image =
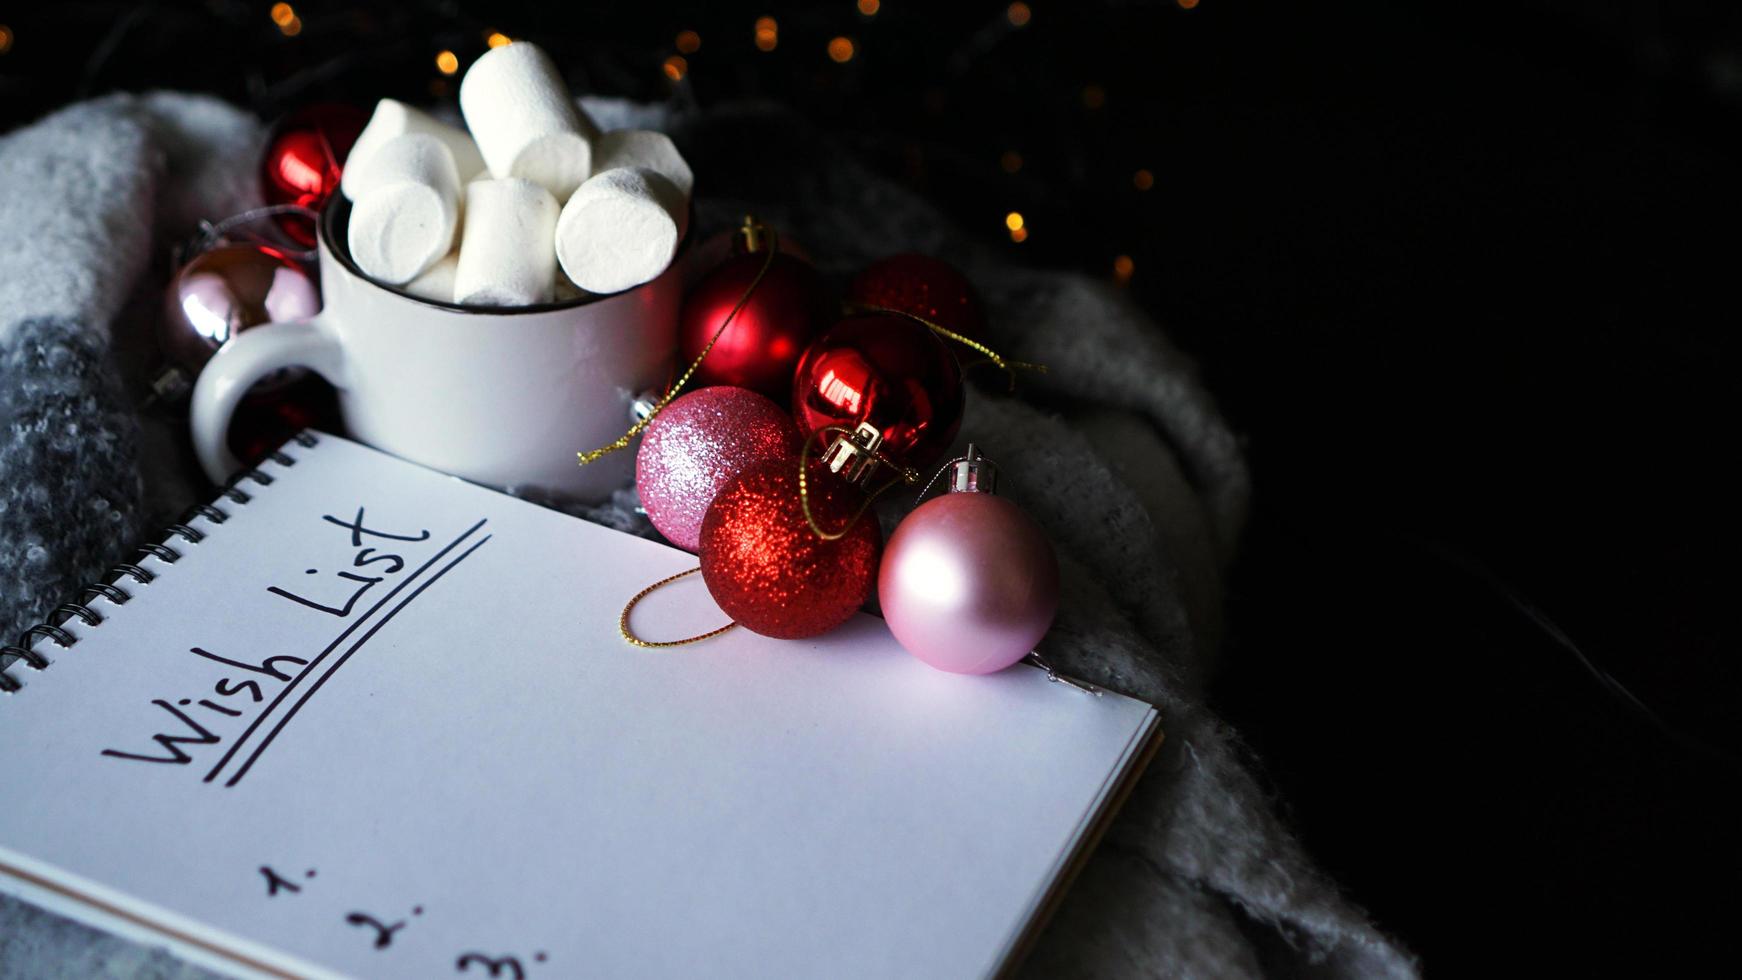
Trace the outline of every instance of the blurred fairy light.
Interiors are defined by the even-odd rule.
[[[778,46],[778,24],[775,18],[768,16],[758,17],[755,23],[754,38],[756,47],[763,52],[771,52]]]
[[[10,51],[13,45],[15,35],[10,27],[0,23],[0,55],[4,55]]]
[[[1006,174],[1016,174],[1021,170],[1024,164],[1024,160],[1021,154],[1014,150],[1007,150],[1000,155],[1000,167]]]
[[[687,75],[688,67],[687,59],[679,55],[672,55],[664,60],[662,67],[664,73],[669,80],[674,82],[680,81]]]
[[[1154,178],[1152,172],[1147,169],[1139,169],[1134,174],[1132,180],[1134,187],[1140,191],[1146,191],[1152,189],[1154,182]]]
[[[290,3],[280,2],[273,5],[269,11],[269,16],[284,36],[293,37],[301,33],[303,24]]]
[[[439,71],[444,75],[453,75],[457,72],[459,65],[457,56],[450,50],[443,50],[436,55],[435,63]]]
[[[683,30],[676,35],[675,45],[679,52],[687,55],[695,53],[701,45],[700,35],[694,30]]]
[[[512,39],[505,34],[498,31],[491,31],[486,36],[486,43],[488,47],[493,49],[505,46],[512,43]]]
[[[1121,254],[1115,258],[1113,264],[1114,281],[1121,286],[1128,284],[1134,272],[1134,262],[1130,256]]]
[[[828,44],[827,49],[829,57],[836,63],[845,63],[852,60],[855,54],[855,45],[851,39],[843,36],[839,36],[832,39]]]
[[[1020,243],[1026,240],[1028,236],[1028,232],[1023,215],[1019,212],[1011,211],[1005,217],[1005,225],[1009,233],[1012,242]]]
[[[880,11],[880,0],[858,0],[857,4],[857,8],[860,13],[868,18],[874,16]]]
[[[1015,243],[1021,243],[1027,240],[1029,233],[1026,228],[1017,228],[1009,232],[1011,241]]]
[[[1011,25],[1018,28],[1026,26],[1031,21],[1032,13],[1029,4],[1019,1],[1010,3],[1006,10],[1006,17]]]
[[[1087,109],[1096,110],[1102,108],[1105,104],[1107,96],[1104,88],[1098,84],[1090,84],[1083,87],[1081,94],[1082,103]]]
[[[1191,10],[1198,6],[1199,0],[1177,0],[1177,3],[1180,8],[1186,10]]]

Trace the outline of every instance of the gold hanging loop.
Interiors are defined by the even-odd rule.
[[[1047,368],[1042,364],[1007,359],[986,345],[960,334],[924,317],[902,310],[886,307],[849,304],[847,308],[850,313],[878,313],[900,316],[914,321],[926,327],[939,337],[962,345],[984,356],[986,362],[973,362],[963,367],[972,367],[979,363],[990,362],[1009,376],[1010,388],[1014,392],[1016,381],[1016,372],[1020,370],[1046,374]]]
[[[607,445],[590,451],[578,453],[579,465],[585,466],[605,456],[628,447],[636,436],[640,435],[678,395],[696,372],[738,314],[742,311],[769,271],[778,252],[778,235],[775,230],[757,224],[752,216],[746,216],[742,232],[750,242],[759,243],[758,233],[766,235],[766,242],[760,242],[766,249],[763,263],[732,309],[722,321],[704,348],[646,415],[634,423],[625,434]]]
[[[700,571],[699,566],[655,582],[637,593],[625,606],[620,616],[619,627],[622,638],[632,645],[643,648],[669,648],[693,644],[725,633],[737,626],[737,622],[730,622],[723,626],[707,632],[678,640],[664,641],[646,640],[636,635],[630,625],[630,617],[637,604],[656,590]]]

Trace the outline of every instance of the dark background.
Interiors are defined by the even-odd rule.
[[[0,5],[0,130],[83,95],[165,86],[218,92],[271,117],[313,100],[452,99],[434,56],[446,48],[468,65],[492,29],[544,43],[583,90],[709,105],[746,96],[785,100],[1020,262],[1070,266],[1119,281],[1192,353],[1248,443],[1257,491],[1253,523],[1232,583],[1231,629],[1212,703],[1238,726],[1312,851],[1376,917],[1441,975],[1518,962],[1579,972],[1680,971],[1697,952],[1736,953],[1736,793],[1742,742],[1730,720],[1742,698],[1728,570],[1734,436],[1728,424],[1742,210],[1742,13],[1726,5],[1528,0],[1506,4],[1167,2],[994,4],[832,3],[298,3],[293,35],[273,23],[267,2],[17,4]],[[774,50],[752,43],[761,15],[779,21]],[[680,71],[672,62],[682,29],[700,35]],[[854,57],[838,64],[826,53],[832,37],[852,39]],[[1011,241],[1004,215],[1022,212],[1028,239]]]

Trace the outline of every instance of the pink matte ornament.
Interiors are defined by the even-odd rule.
[[[693,553],[698,550],[703,520],[719,489],[748,467],[767,460],[796,460],[801,442],[792,417],[770,399],[749,389],[729,386],[699,388],[672,401],[648,426],[637,454],[636,485],[642,504],[654,526],[672,543]]]
[[[1058,565],[1051,546],[1041,528],[1016,505],[991,493],[989,464],[970,445],[968,457],[951,464],[951,491],[920,506],[899,524],[886,545],[879,572],[878,593],[884,617],[899,642],[916,657],[937,669],[964,674],[988,674],[1017,663],[1031,652],[1053,622],[1058,600]]]

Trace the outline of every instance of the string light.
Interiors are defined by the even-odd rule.
[[[10,51],[13,45],[15,35],[8,25],[0,24],[0,55],[4,55]]]
[[[1115,258],[1113,264],[1114,279],[1117,284],[1122,286],[1128,284],[1134,271],[1134,262],[1130,256],[1121,254]]]
[[[664,73],[668,79],[674,82],[682,80],[687,74],[688,68],[687,59],[679,55],[673,55],[665,59],[662,66]]]
[[[675,40],[675,45],[679,52],[687,55],[695,53],[701,45],[701,39],[698,33],[692,30],[683,30],[678,33]]]
[[[1024,164],[1024,160],[1021,154],[1014,150],[1007,150],[1000,155],[1000,167],[1006,174],[1016,174],[1021,170]]]
[[[1015,243],[1021,243],[1027,240],[1029,233],[1026,228],[1017,228],[1009,232],[1011,241]]]
[[[1020,28],[1025,26],[1031,21],[1032,11],[1028,4],[1019,0],[1007,6],[1006,17],[1012,26]]]
[[[757,19],[755,23],[754,38],[756,47],[763,52],[771,52],[778,46],[778,24],[774,17],[764,16]]]
[[[1154,181],[1153,174],[1147,169],[1139,169],[1134,174],[1132,180],[1134,187],[1140,191],[1146,191],[1152,188]]]
[[[828,44],[827,49],[829,57],[837,63],[846,63],[854,58],[855,50],[854,42],[849,38],[842,36],[832,39]]]
[[[293,37],[299,35],[303,25],[290,3],[280,2],[270,8],[269,15],[282,34],[287,37]]]
[[[1081,94],[1082,103],[1087,109],[1097,110],[1103,107],[1106,101],[1106,93],[1104,88],[1098,84],[1090,84],[1083,87]]]
[[[512,39],[501,32],[493,31],[487,34],[486,39],[487,46],[492,49],[502,47],[512,43]]]
[[[459,64],[456,54],[449,50],[443,50],[436,55],[435,63],[439,71],[444,75],[453,75],[457,72]]]
[[[875,16],[880,11],[880,0],[858,0],[857,8],[861,14],[867,17]]]

